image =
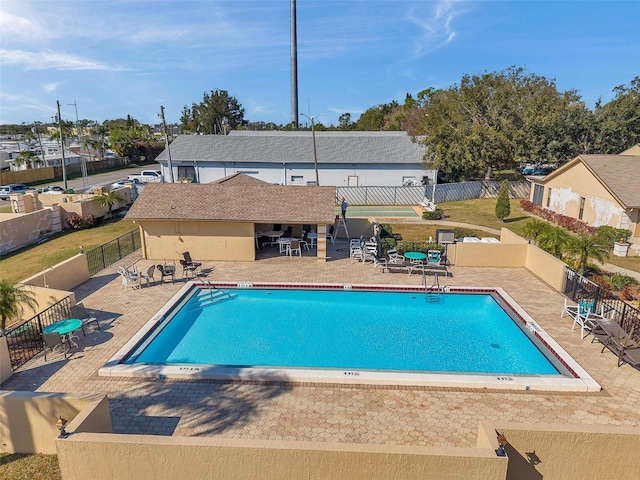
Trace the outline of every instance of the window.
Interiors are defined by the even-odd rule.
[[[402,179],[402,185],[405,186],[411,186],[416,185],[416,177],[414,176],[403,176]]]
[[[536,205],[541,206],[542,204],[543,195],[544,191],[544,187],[541,185],[536,185],[538,184],[534,185],[533,202]]]
[[[259,175],[259,171],[250,171],[238,170],[238,174],[239,173],[247,175]]]
[[[304,176],[298,175],[292,175],[291,178],[291,183],[299,184],[303,184],[304,182]]]
[[[547,208],[550,208],[552,192],[552,190],[550,187],[548,190],[548,193],[546,205]]]
[[[580,199],[580,204],[579,215],[578,217],[581,221],[583,218],[584,209],[585,203],[585,199],[586,198],[582,197]]]
[[[184,179],[188,179],[192,181],[193,183],[196,179],[195,178],[195,170],[194,166],[178,166],[178,180],[181,181]]]

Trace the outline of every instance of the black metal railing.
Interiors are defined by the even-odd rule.
[[[38,314],[19,325],[14,326],[6,330],[5,334],[8,346],[10,362],[13,370],[17,369],[43,350],[42,332],[45,327],[55,322],[63,319],[70,318],[71,299],[68,295]]]
[[[141,247],[140,232],[138,228],[125,234],[90,251],[86,252],[87,261],[90,275],[93,275],[130,254]]]
[[[598,313],[602,312],[606,317],[611,318],[617,322],[625,331],[630,332],[635,326],[635,336],[640,336],[640,311],[622,300],[616,297],[609,291],[603,288],[567,267],[565,288],[563,293],[573,301],[588,300],[594,302],[593,312]]]

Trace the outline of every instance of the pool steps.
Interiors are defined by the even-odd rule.
[[[238,295],[217,289],[207,289],[201,291],[186,303],[187,310],[191,310],[199,308],[204,308],[211,305],[217,304],[217,303],[235,298]]]

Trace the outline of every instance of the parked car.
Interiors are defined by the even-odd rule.
[[[28,190],[30,190],[30,188],[23,184],[9,184],[11,185],[0,186],[0,199],[8,200],[10,194],[19,193],[24,193]]]
[[[57,185],[52,185],[38,189],[38,193],[49,194],[61,194],[65,193],[65,190],[61,187]]]
[[[110,185],[111,190],[125,187],[128,184],[140,185],[142,183],[139,179],[135,178],[131,179],[126,179],[115,182]]]

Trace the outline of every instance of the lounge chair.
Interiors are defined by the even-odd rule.
[[[425,197],[423,201],[419,202],[419,205],[423,207],[426,211],[430,212],[434,212],[437,208],[436,204],[431,201]]]
[[[619,358],[619,366],[626,363],[636,368],[640,368],[640,348],[637,347],[633,348],[627,348],[624,350],[621,358]]]
[[[618,357],[618,367],[625,363],[630,363],[624,361],[625,354],[629,353],[631,360],[635,356],[634,351],[640,350],[640,343],[634,339],[635,326],[628,332],[618,325],[614,333],[610,335],[604,342],[602,352],[606,348],[608,349]]]
[[[381,269],[384,274],[385,269],[389,273],[389,269],[388,264],[386,259],[377,255],[373,255],[373,268],[372,273],[375,273],[376,269],[379,268]]]
[[[99,330],[101,330],[98,320],[93,311],[87,311],[84,306],[82,302],[70,307],[70,312],[73,318],[76,318],[82,320],[82,332],[86,335],[84,328],[85,325],[91,322],[95,322]]]
[[[44,358],[46,362],[46,358],[47,348],[50,348],[52,353],[57,347],[62,346],[65,360],[67,351],[66,351],[62,337],[59,332],[54,332],[50,333],[43,333],[42,335],[44,350]]]

